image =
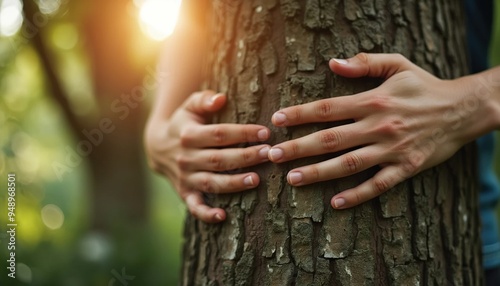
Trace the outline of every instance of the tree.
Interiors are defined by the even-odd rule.
[[[358,184],[374,173],[374,169],[346,178],[298,188],[286,184],[286,172],[291,168],[314,162],[319,158],[310,158],[280,165],[266,164],[253,168],[262,177],[261,185],[255,190],[239,194],[210,196],[209,203],[226,209],[229,218],[222,224],[207,225],[188,216],[186,223],[182,285],[480,285],[482,279],[477,192],[474,149],[469,145],[444,163],[400,184],[382,196],[352,209],[338,211],[330,208],[329,201],[334,194]],[[442,78],[458,77],[466,72],[463,15],[460,1],[339,0],[213,1],[207,82],[210,89],[227,92],[230,104],[217,120],[225,122],[255,123],[269,126],[275,135],[270,144],[296,138],[331,125],[300,126],[283,130],[270,126],[270,116],[279,108],[329,97],[355,93],[375,87],[380,81],[365,79],[346,79],[333,75],[328,69],[328,59],[350,57],[359,52],[392,52],[401,53],[418,65]]]
[[[40,12],[39,2],[30,0],[23,3],[25,28],[21,32],[20,44],[32,44],[42,65],[49,96],[60,109],[63,118],[74,141],[65,148],[66,160],[54,160],[47,168],[55,173],[60,181],[84,163],[88,165],[88,195],[90,206],[88,224],[84,227],[85,235],[78,238],[82,246],[97,239],[105,249],[97,262],[77,252],[68,269],[79,269],[80,276],[71,273],[66,275],[89,284],[112,282],[119,276],[124,281],[132,279],[136,282],[148,284],[151,274],[136,278],[138,272],[151,271],[151,261],[153,241],[150,237],[148,206],[149,190],[142,150],[142,130],[145,119],[143,102],[146,96],[155,89],[158,79],[154,76],[155,50],[141,35],[135,15],[131,13],[132,3],[126,0],[98,1],[69,1],[63,4],[64,14],[52,19]],[[85,113],[77,106],[61,71],[61,51],[54,49],[48,36],[57,21],[70,23],[79,28],[77,32],[83,40],[82,54],[76,55],[85,58],[88,65],[95,109]],[[45,281],[65,281],[64,269],[44,276]],[[141,55],[144,50],[149,50],[147,57]],[[142,246],[131,248],[130,245]]]
[[[117,0],[104,3],[92,3],[84,18],[83,33],[86,38],[86,50],[92,74],[96,103],[98,107],[97,116],[79,115],[72,107],[62,81],[59,76],[54,54],[46,44],[42,33],[38,32],[39,27],[35,27],[31,39],[44,67],[48,84],[51,90],[50,94],[61,110],[77,143],[69,148],[68,155],[78,157],[80,162],[87,157],[90,168],[92,212],[91,229],[107,232],[117,226],[116,220],[128,216],[127,223],[136,222],[138,226],[144,223],[146,216],[147,197],[144,191],[146,184],[145,173],[142,166],[141,137],[144,115],[141,108],[141,103],[147,92],[143,79],[146,71],[143,65],[135,64],[133,45],[126,45],[125,49],[122,43],[132,43],[135,29],[135,19],[128,13],[123,1]],[[41,15],[36,4],[32,1],[24,1],[24,11],[28,20],[35,19]],[[75,167],[67,162],[58,162],[51,167],[60,179]],[[120,204],[113,203],[120,199]]]

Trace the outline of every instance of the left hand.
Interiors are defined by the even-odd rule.
[[[341,209],[352,207],[378,196],[397,184],[427,168],[437,165],[450,157],[472,138],[465,138],[467,122],[456,120],[458,106],[462,106],[467,90],[471,90],[470,80],[441,80],[415,65],[402,56],[393,54],[360,54],[347,60],[330,60],[330,67],[333,72],[346,77],[380,77],[386,79],[382,85],[374,89],[358,94],[327,99],[282,109],[273,115],[272,121],[275,126],[284,127],[317,122],[329,122],[352,119],[354,123],[323,130],[303,137],[278,144],[269,151],[269,160],[279,163],[305,157],[335,152],[355,147],[359,148],[338,157],[314,164],[292,169],[287,176],[288,181],[293,187],[348,176],[378,165],[382,168],[371,178],[356,187],[342,192],[334,196],[331,201],[332,207]],[[470,120],[481,120],[483,110],[480,103],[476,113],[470,115]]]

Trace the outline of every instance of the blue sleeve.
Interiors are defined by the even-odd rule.
[[[492,269],[500,266],[500,242],[497,213],[497,204],[500,197],[500,188],[498,180],[493,169],[493,164],[495,141],[494,133],[490,133],[477,140],[478,152],[478,162],[479,178],[481,187],[479,196],[482,227],[481,233],[483,246],[483,265],[485,269]],[[469,66],[471,73],[476,73],[484,70],[489,67],[488,51],[491,39],[493,16],[493,1],[489,0],[465,0],[465,5],[467,20],[467,37],[469,56]]]

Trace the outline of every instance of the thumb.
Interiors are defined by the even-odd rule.
[[[225,95],[221,93],[216,93],[210,90],[206,90],[204,91],[196,92],[187,98],[183,105],[183,108],[188,111],[196,114],[201,116],[205,116],[215,112],[221,109],[225,104],[227,99]]]
[[[376,54],[360,53],[353,57],[348,59],[331,59],[329,63],[330,69],[335,73],[342,76],[351,78],[364,77],[377,77],[387,79],[395,74],[408,69],[411,67],[412,63],[400,54]]]

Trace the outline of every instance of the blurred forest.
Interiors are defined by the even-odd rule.
[[[184,206],[164,180],[153,175],[146,166],[142,146],[143,128],[153,94],[159,79],[156,74],[156,63],[161,43],[153,40],[140,16],[145,1],[111,0],[102,1],[92,0],[83,1],[45,0],[32,1],[2,0],[0,7],[0,127],[0,186],[0,206],[1,242],[0,285],[126,285],[127,280],[134,285],[174,285],[177,280]],[[7,173],[15,173],[17,186],[16,198],[16,280],[7,277],[6,259],[7,255]],[[172,11],[167,10],[150,16],[172,17]],[[145,13],[154,13],[151,8]]]
[[[40,0],[36,1],[0,0],[0,187],[0,255],[0,285],[175,285],[178,277],[181,249],[181,234],[185,211],[184,206],[164,179],[152,174],[146,166],[142,143],[143,128],[159,75],[155,75],[156,61],[161,45],[146,29],[139,13],[146,0],[80,0]],[[16,280],[8,278],[6,265],[7,249],[7,173],[16,173]],[[500,65],[500,37],[496,37],[491,61]],[[159,11],[163,17],[173,17],[172,10]],[[500,20],[496,21],[496,35],[500,35]],[[500,19],[500,4],[495,10]]]

